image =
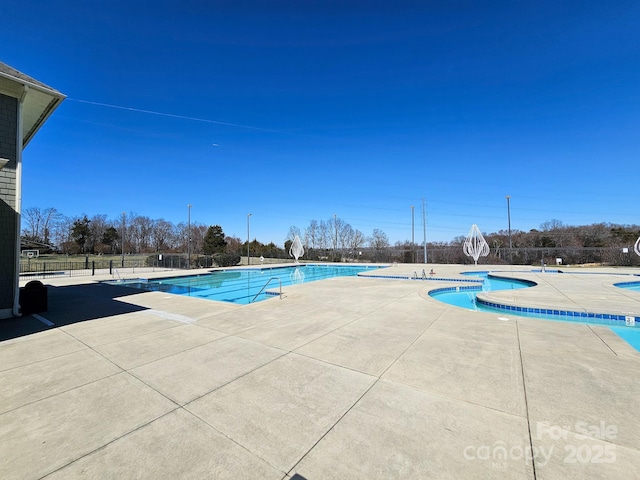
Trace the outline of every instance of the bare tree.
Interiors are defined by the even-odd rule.
[[[54,244],[57,248],[65,253],[71,253],[65,247],[65,245],[69,245],[72,241],[71,232],[74,220],[73,218],[62,215],[52,224],[51,233],[51,237]]]
[[[607,245],[610,234],[610,229],[603,223],[599,223],[580,227],[579,236],[582,240],[583,247],[602,247]]]
[[[134,251],[138,253],[147,253],[150,251],[152,232],[153,234],[153,221],[149,217],[132,214],[129,223],[130,224],[131,236],[134,247]]]
[[[41,225],[43,221],[43,214],[41,209],[36,207],[30,207],[23,210],[22,215],[22,220],[26,223],[27,227],[22,230],[22,235],[30,239],[30,240],[39,241],[41,240],[40,235],[40,231]]]
[[[175,228],[174,232],[176,240],[176,250],[183,253],[187,253],[189,247],[188,243],[189,239],[189,232],[190,234],[190,249],[191,253],[202,253],[203,250],[204,240],[208,227],[197,222],[192,221],[190,227],[187,223],[181,222]]]
[[[565,225],[564,227],[563,222],[557,219],[553,219],[545,222],[540,225],[540,229],[547,234],[548,238],[552,239],[554,246],[561,247],[564,245],[566,236],[565,229],[566,231]]]
[[[52,234],[51,230],[56,221],[63,217],[55,208],[50,207],[43,209],[36,207],[30,207],[23,210],[22,215],[22,220],[26,223],[27,227],[22,230],[22,235],[33,241],[47,245],[52,244]]]
[[[160,253],[174,247],[173,243],[173,231],[174,229],[173,224],[163,219],[158,219],[153,222],[151,233],[151,243],[156,253]]]
[[[353,228],[347,223],[342,219],[338,217],[334,217],[334,231],[336,248],[342,249],[346,249],[346,237],[348,234],[348,230]]]
[[[301,237],[301,233],[300,229],[296,226],[290,226],[289,230],[287,234],[286,240],[294,240],[295,236]]]
[[[318,244],[319,230],[318,222],[315,220],[311,220],[308,226],[305,230],[304,236],[305,238],[305,243],[308,247],[313,249],[317,248]]]
[[[355,229],[349,243],[349,248],[353,249],[354,251],[359,249],[364,246],[366,242],[366,238],[364,234],[364,233],[357,229]]]
[[[332,246],[331,224],[324,221],[320,221],[318,225],[318,231],[317,244],[320,249],[328,249]]]
[[[175,250],[182,253],[186,253],[188,249],[189,233],[188,228],[188,224],[184,222],[181,222],[173,227],[174,246]]]
[[[564,227],[563,222],[557,219],[553,219],[546,221],[541,224],[540,227],[541,230],[546,232],[561,229]]]
[[[208,228],[206,225],[199,223],[191,223],[191,236],[192,240],[191,249],[192,253],[203,253],[204,243],[204,239]]]
[[[51,231],[56,222],[62,217],[62,214],[53,207],[45,208],[43,217],[44,219],[42,235],[43,237],[43,243],[47,244],[47,245],[51,244]]]
[[[108,227],[111,226],[107,221],[107,216],[104,214],[98,214],[93,216],[90,220],[89,226],[90,234],[88,242],[89,244],[89,251],[93,252],[96,251],[100,253],[105,253],[110,250],[110,246],[105,246],[101,245],[102,240]]]
[[[339,234],[341,246],[344,249],[350,249],[352,240],[355,233],[355,231],[351,225],[347,224],[340,230],[340,236]]]
[[[237,254],[242,252],[244,242],[238,237],[234,237],[228,236],[224,239],[227,243],[225,249],[225,253]]]
[[[360,231],[354,228],[350,225],[346,224],[340,233],[340,236],[343,247],[350,252],[350,255],[354,256],[354,257],[358,255],[357,251],[363,246],[366,240],[364,234]]]
[[[374,229],[372,235],[369,240],[369,245],[375,250],[376,260],[378,260],[380,254],[383,250],[387,249],[390,245],[387,235],[383,231],[379,229]]]
[[[358,230],[354,230],[352,226],[342,219],[336,216],[333,216],[325,221],[311,220],[304,232],[304,242],[307,248],[312,249],[320,249],[324,250],[333,249],[337,250],[357,249],[363,246],[366,240],[364,234]],[[292,239],[294,232],[300,232],[296,227],[290,227],[289,235]]]

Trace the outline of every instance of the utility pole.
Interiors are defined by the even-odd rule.
[[[334,250],[333,261],[335,261],[336,252],[337,248],[337,244],[338,240],[337,239],[338,235],[337,226],[337,216],[338,215],[334,214],[334,227],[335,231]]]
[[[250,218],[252,214],[248,212],[247,217],[247,257],[248,265],[250,265]]]
[[[126,212],[122,212],[122,229],[121,250],[121,268],[124,268],[124,252],[125,232],[125,224]]]
[[[423,221],[423,226],[424,248],[424,263],[427,264],[427,251],[426,230],[426,211],[425,200],[423,197],[422,201]]]
[[[507,202],[508,220],[508,228],[509,244],[510,264],[512,264],[513,263],[512,258],[512,237],[511,230],[510,209],[510,197],[508,194],[506,197]]]
[[[187,268],[190,269],[191,267],[191,232],[190,217],[190,213],[192,205],[188,203],[187,208],[188,206],[188,237],[187,241],[188,245],[188,263]]]
[[[411,248],[411,260],[414,264],[415,262],[415,250],[414,246],[415,240],[414,231],[415,233],[414,210],[415,206],[411,206],[411,213],[412,227]]]

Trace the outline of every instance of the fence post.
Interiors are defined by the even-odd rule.
[[[113,267],[113,260],[110,260],[109,263],[109,274],[112,275],[113,271],[112,273]]]
[[[95,261],[90,262],[92,263],[92,276],[96,275],[95,274]]]

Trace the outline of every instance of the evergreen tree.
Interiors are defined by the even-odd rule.
[[[86,253],[86,246],[89,240],[91,231],[90,228],[90,221],[86,215],[81,219],[79,219],[73,222],[72,230],[71,235],[73,239],[81,249],[81,253]]]
[[[205,235],[204,240],[203,250],[204,254],[208,255],[212,255],[216,253],[224,253],[227,243],[225,239],[225,235],[220,225],[214,225],[209,227]]]
[[[115,227],[109,226],[105,231],[102,237],[101,244],[108,245],[111,249],[112,253],[115,252],[115,246],[117,242],[120,238],[119,234]]]

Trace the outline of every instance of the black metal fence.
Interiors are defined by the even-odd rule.
[[[578,265],[593,264],[611,266],[623,266],[636,267],[640,266],[640,256],[636,255],[632,248],[610,247],[528,247],[526,248],[502,248],[498,250],[492,250],[488,256],[479,258],[478,264],[491,264],[540,265],[544,263],[548,265]],[[407,250],[390,248],[377,251],[370,249],[364,249],[359,257],[364,261],[411,263],[424,263],[424,250],[421,246],[413,250]],[[433,247],[427,246],[427,263],[440,264],[474,264],[473,259],[464,255],[461,246],[443,246]],[[343,259],[348,259],[353,257],[342,255]]]
[[[135,273],[135,269],[179,269],[210,268],[218,266],[212,256],[192,254],[168,254],[160,255],[139,256],[132,258],[103,260],[97,259],[91,260],[87,257],[83,260],[64,260],[22,259],[20,265],[20,276],[45,277],[59,275],[75,276],[105,274],[117,276],[124,270]],[[606,247],[567,247],[545,248],[519,248],[492,250],[489,256],[480,258],[477,263],[481,264],[548,265],[577,265],[592,264],[614,266],[640,267],[640,256],[636,255],[632,248]],[[300,261],[356,262],[367,263],[424,263],[424,248],[417,245],[415,249],[385,248],[381,249],[363,248],[356,251],[349,250],[309,249]],[[473,260],[463,254],[461,246],[427,246],[427,264],[472,264]],[[293,258],[284,258],[280,255],[272,257],[263,256],[251,256],[250,265],[293,262]],[[242,256],[238,265],[248,265],[247,256]]]
[[[640,256],[636,255],[632,247],[623,248],[619,247],[537,247],[517,248],[511,248],[492,249],[489,255],[478,260],[478,264],[489,264],[540,265],[544,263],[548,265],[578,265],[593,264],[609,266],[628,266],[635,267],[640,266]],[[423,246],[417,246],[413,249],[406,249],[389,247],[380,249],[362,248],[357,251],[341,250],[309,250],[301,260],[310,261],[360,262],[394,263],[425,263],[425,254]],[[461,245],[441,246],[428,246],[426,255],[428,264],[473,264],[474,260],[464,254]]]
[[[20,262],[20,275],[26,277],[42,278],[61,275],[74,276],[90,276],[98,274],[106,274],[117,275],[118,269],[126,269],[135,271],[136,268],[146,267],[146,262],[138,260],[126,260],[122,261],[108,260],[89,260],[79,261],[75,260],[67,261],[36,261],[28,259]]]
[[[65,260],[21,259],[20,266],[20,275],[24,277],[43,278],[61,275],[72,276],[110,275],[117,277],[125,272],[128,274],[135,273],[136,269],[148,271],[156,269],[163,270],[210,268],[219,267],[212,255],[184,254],[171,254],[157,255],[137,256],[133,259],[128,258],[103,260],[86,257],[82,260],[75,259],[71,260]],[[238,265],[255,265],[292,262],[294,259],[269,258],[252,256],[249,263],[246,257],[239,257]]]

